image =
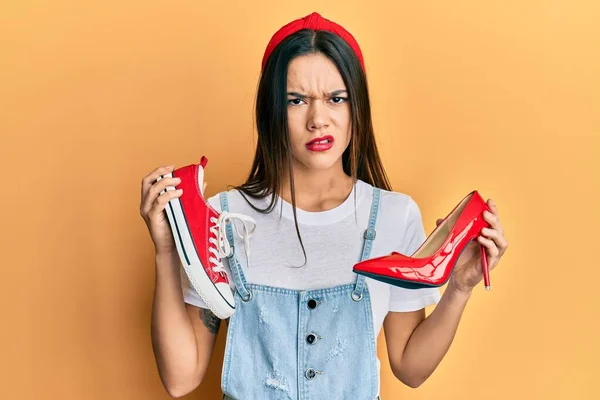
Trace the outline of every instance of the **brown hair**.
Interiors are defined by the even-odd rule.
[[[243,196],[252,208],[262,213],[270,213],[275,205],[277,196],[280,192],[283,174],[288,171],[295,226],[305,257],[306,253],[301,239],[297,221],[290,138],[288,129],[287,108],[287,72],[289,64],[294,58],[307,54],[320,53],[329,58],[337,67],[346,85],[351,112],[351,141],[342,156],[344,172],[351,177],[354,185],[358,179],[385,190],[391,190],[391,185],[385,172],[377,149],[372,122],[370,103],[366,75],[352,48],[340,37],[330,32],[305,29],[297,32],[284,39],[274,50],[267,61],[260,78],[256,100],[256,123],[258,134],[257,146],[251,170],[245,182],[239,186],[234,186]],[[252,204],[248,198],[262,199],[271,195],[271,201],[267,208],[261,209]]]

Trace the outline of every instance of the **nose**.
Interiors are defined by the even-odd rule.
[[[310,103],[308,118],[307,121],[307,128],[311,131],[323,129],[329,127],[329,110],[324,101],[322,100],[315,100]]]

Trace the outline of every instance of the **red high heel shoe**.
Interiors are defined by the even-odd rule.
[[[482,217],[485,210],[491,212],[487,204],[475,189],[463,199],[454,209],[436,228],[419,248],[409,257],[394,251],[388,255],[363,261],[354,266],[353,271],[358,274],[396,286],[413,289],[442,286],[447,282],[457,261],[469,242],[477,239],[482,229],[491,227]],[[490,290],[489,272],[485,247],[480,243],[481,258],[483,269],[485,289]]]

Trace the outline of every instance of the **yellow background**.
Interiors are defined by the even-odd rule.
[[[358,39],[366,59],[376,132],[385,166],[396,191],[410,194],[420,205],[427,231],[473,188],[497,202],[510,248],[493,274],[491,293],[479,286],[470,300],[451,349],[431,378],[416,390],[401,385],[390,372],[382,334],[379,338],[383,399],[599,399],[599,266],[600,142],[600,5],[599,1],[347,1],[261,2],[16,0],[1,2],[0,11],[0,158],[1,168],[0,399],[168,399],[155,368],[150,339],[150,315],[154,280],[153,247],[139,211],[140,179],[160,164],[188,165],[207,155],[208,196],[244,180],[254,152],[253,104],[263,50],[272,34],[283,24],[316,11],[346,27]],[[223,325],[207,379],[186,399],[218,399],[225,332]]]

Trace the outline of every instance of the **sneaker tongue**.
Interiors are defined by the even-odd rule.
[[[204,169],[200,166],[198,166],[197,169],[198,172],[197,173],[198,185],[200,192],[204,198]]]

